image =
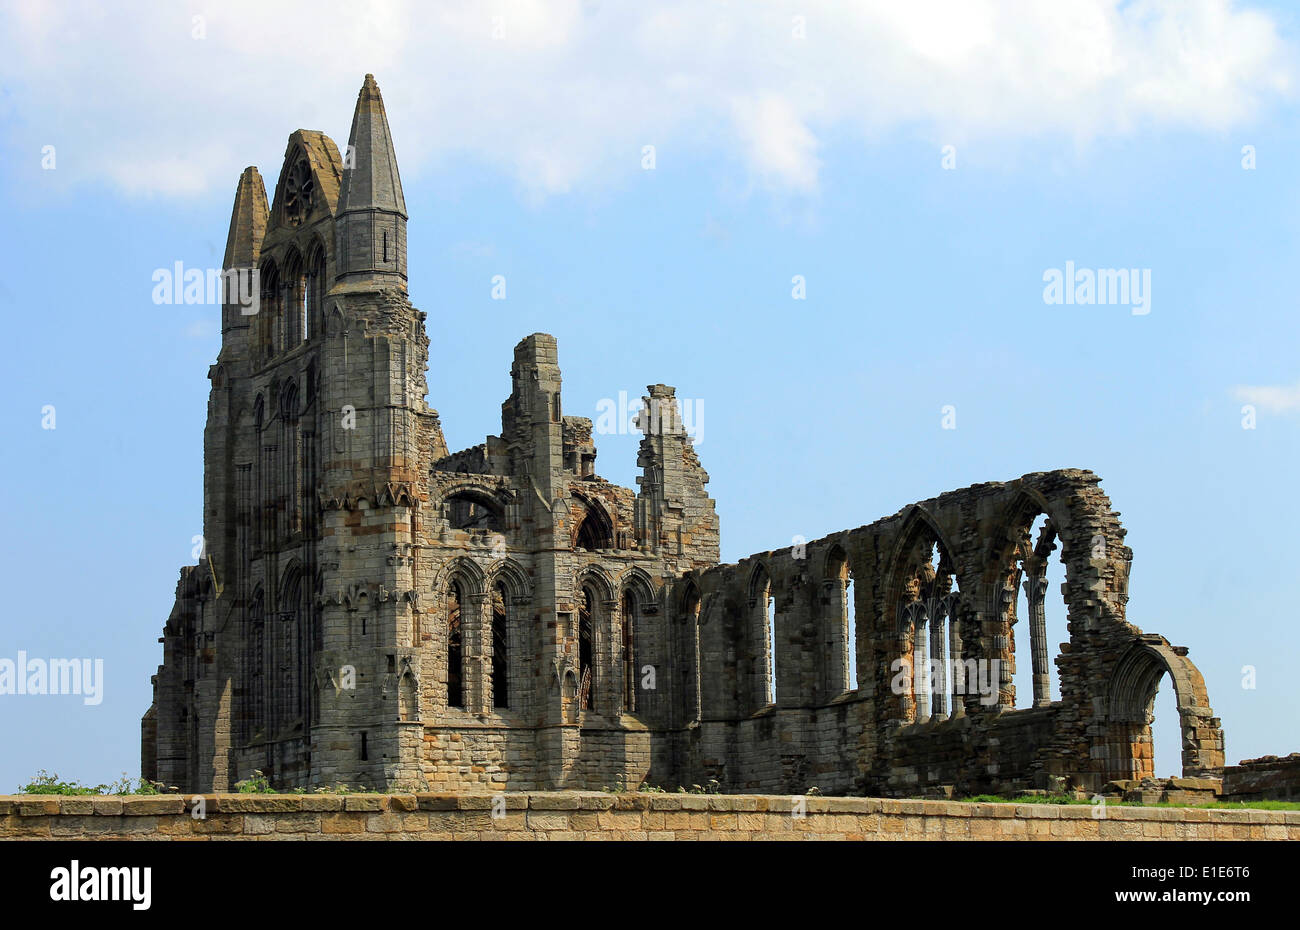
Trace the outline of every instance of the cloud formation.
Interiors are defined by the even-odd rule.
[[[1300,381],[1294,385],[1286,386],[1238,386],[1233,389],[1234,396],[1245,403],[1252,404],[1266,412],[1278,414],[1294,412],[1300,409]]]
[[[55,143],[65,180],[108,184],[129,195],[194,195],[231,186],[253,153],[272,178],[290,130],[321,128],[343,144],[362,74],[375,72],[385,96],[403,170],[410,174],[441,156],[467,157],[508,172],[533,196],[558,194],[639,170],[642,145],[655,144],[659,166],[684,150],[742,164],[752,185],[804,194],[817,191],[822,143],[832,132],[865,138],[901,126],[919,127],[945,142],[987,136],[1022,138],[1054,133],[1085,139],[1149,129],[1219,130],[1243,124],[1292,88],[1294,52],[1268,15],[1225,0],[1023,0],[916,0],[909,2],[659,0],[650,4],[560,0],[493,0],[443,3],[322,0],[306,3],[226,0],[220,4],[157,2],[114,4],[18,0],[0,8],[0,30],[9,48],[0,58],[6,146],[22,153]]]

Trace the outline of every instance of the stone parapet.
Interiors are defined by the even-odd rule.
[[[617,794],[593,792],[541,792],[497,794],[403,794],[293,795],[219,794],[202,796],[203,816],[194,816],[195,796],[102,797],[21,795],[0,797],[0,839],[238,839],[619,840],[1005,840],[1300,840],[1300,811],[1282,811],[1108,806],[1100,820],[1091,805],[1017,804],[767,795]]]

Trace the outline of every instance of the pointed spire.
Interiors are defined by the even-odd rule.
[[[238,183],[231,218],[226,249],[223,262],[223,268],[248,267],[254,266],[258,261],[262,240],[266,230],[269,210],[264,184],[256,167],[250,166],[244,170]]]
[[[343,180],[338,205],[338,214],[361,210],[375,210],[407,216],[398,167],[382,97],[372,74],[367,74],[359,93],[344,160]]]

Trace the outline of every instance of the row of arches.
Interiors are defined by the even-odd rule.
[[[796,704],[824,701],[858,688],[856,588],[845,550],[836,544],[823,558],[820,573],[797,604],[794,593],[779,611],[773,580],[766,565],[759,560],[750,571],[741,651],[729,646],[727,653],[735,670],[730,679],[739,707],[751,713],[776,704]]]
[[[1058,528],[1038,503],[1025,498],[1012,507],[1004,543],[994,549],[991,577],[999,596],[992,608],[996,613],[992,636],[970,622],[979,605],[961,589],[961,573],[939,528],[918,509],[897,556],[889,585],[896,612],[897,655],[893,655],[891,689],[898,700],[897,713],[902,722],[924,722],[963,716],[970,701],[1013,708],[1046,707],[1061,690],[1050,659],[1058,651],[1050,647],[1049,630],[1061,642],[1068,638],[1066,622],[1068,613],[1063,594],[1065,567],[1063,557],[1051,558],[1058,545]],[[988,577],[988,565],[974,581]]]
[[[878,724],[919,724],[959,717],[978,706],[1014,710],[1059,708],[1061,699],[1086,703],[1108,723],[1107,772],[1136,778],[1153,771],[1206,770],[1217,757],[1209,737],[1193,751],[1186,748],[1185,733],[1213,730],[1198,677],[1177,650],[1149,647],[1104,673],[1110,697],[1096,693],[1096,674],[1078,663],[1096,663],[1096,651],[1061,650],[1054,644],[1070,642],[1071,622],[1086,622],[1084,630],[1116,636],[1119,654],[1129,647],[1132,632],[1123,622],[1127,588],[1127,549],[1109,550],[1123,534],[1108,509],[1066,536],[1040,495],[1026,492],[1004,498],[1000,528],[992,535],[982,526],[977,547],[964,535],[958,561],[937,521],[918,506],[905,515],[885,558],[877,562],[865,546],[871,588],[858,606],[853,568],[835,537],[812,545],[809,554],[792,552],[755,558],[741,577],[748,588],[720,592],[728,605],[721,643],[736,712],[753,714],[773,705],[785,708],[819,706],[856,687],[855,654],[871,666],[863,684],[873,689]],[[1180,726],[1185,738],[1179,767],[1177,734],[1162,748],[1153,716],[1161,682],[1172,683],[1178,706],[1164,727]],[[1085,596],[1086,621],[1071,617],[1071,597]],[[710,697],[726,706],[729,690],[725,685]],[[778,560],[780,585],[774,585],[770,564]],[[1081,579],[1069,574],[1083,564],[1091,572]],[[1080,521],[1077,503],[1067,516]],[[1099,565],[1106,588],[1096,585]]]
[[[440,505],[442,518],[451,529],[472,532],[503,533],[506,529],[506,504],[487,489],[480,487],[459,487],[451,490],[445,494]],[[562,519],[567,522],[569,544],[572,549],[594,551],[613,548],[615,544],[614,522],[606,508],[595,501],[575,492],[556,506],[560,513],[556,520]]]
[[[241,690],[236,696],[238,738],[244,744],[275,738],[290,730],[307,733],[316,715],[315,694],[306,685],[310,681],[314,658],[322,647],[322,632],[315,601],[321,584],[319,574],[313,579],[304,563],[292,560],[268,596],[265,583],[257,583],[252,590],[244,617]]]
[[[539,615],[534,614],[525,575],[508,559],[489,577],[471,560],[456,560],[437,584],[439,599],[434,630],[421,640],[433,646],[435,689],[431,697],[434,710],[484,712],[539,710],[552,674],[566,702],[577,714],[586,711],[609,716],[656,711],[661,705],[656,674],[663,660],[662,644],[646,624],[659,613],[653,585],[644,572],[633,570],[614,583],[598,570],[589,569],[574,579],[574,612],[560,615],[558,632],[572,647],[567,664],[554,669],[546,659]]]
[[[305,255],[294,246],[279,262],[268,257],[259,267],[259,307],[254,329],[254,357],[264,363],[277,355],[292,349],[323,331],[323,300],[327,285],[326,268],[327,254],[323,241],[316,239]]]
[[[320,453],[314,416],[319,388],[317,365],[313,359],[302,375],[302,388],[297,377],[274,381],[267,393],[258,393],[254,400],[252,418],[253,453],[249,507],[254,549],[273,548],[297,536],[312,538],[316,533],[317,513],[310,503],[316,492],[320,468]]]
[[[885,687],[898,698],[897,713],[904,722],[920,722],[962,715],[968,698],[1015,707],[1047,706],[1061,690],[1050,661],[1049,632],[1065,640],[1067,611],[1062,592],[1065,568],[1062,559],[1051,557],[1058,548],[1057,528],[1041,509],[1029,507],[1018,514],[1012,545],[999,556],[999,578],[1003,592],[997,634],[991,643],[971,646],[965,638],[982,634],[964,623],[976,606],[962,592],[959,571],[939,529],[918,510],[904,530],[887,579],[888,625],[873,632],[878,645],[866,659],[878,665],[868,682]],[[763,559],[749,569],[746,605],[739,644],[727,644],[732,688],[742,711],[754,712],[766,706],[820,703],[859,689],[859,605],[853,570],[844,547],[834,542],[815,557],[803,556],[816,569],[795,572],[779,606],[772,577]]]

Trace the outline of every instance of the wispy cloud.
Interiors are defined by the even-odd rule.
[[[1238,386],[1233,389],[1233,395],[1242,402],[1252,404],[1268,413],[1287,413],[1300,410],[1300,381],[1289,386]]]
[[[362,73],[374,72],[384,91],[403,169],[411,174],[443,154],[467,155],[511,173],[535,197],[565,192],[639,170],[642,145],[655,144],[661,163],[674,149],[705,148],[744,167],[754,186],[807,194],[818,189],[822,140],[838,129],[866,136],[902,124],[925,127],[943,143],[990,133],[1012,138],[1057,133],[1083,138],[1164,127],[1211,131],[1242,124],[1292,86],[1294,53],[1268,14],[1224,0],[1054,0],[1050,3],[961,0],[909,2],[661,0],[652,4],[525,0],[462,3],[232,0],[209,6],[164,0],[126,4],[18,0],[0,8],[0,33],[8,38],[0,78],[9,90],[4,143],[18,153],[57,145],[61,181],[109,183],[129,195],[191,195],[232,185],[240,169],[255,159],[273,176],[288,133],[298,127],[322,129],[343,143]]]

